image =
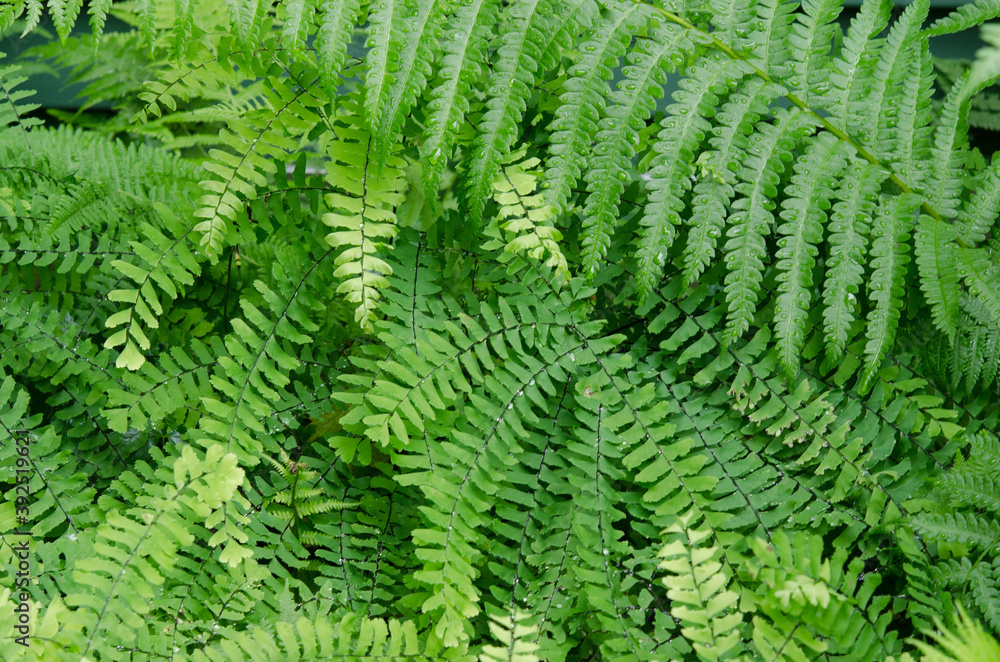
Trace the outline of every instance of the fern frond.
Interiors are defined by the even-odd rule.
[[[503,158],[518,137],[517,125],[523,114],[534,82],[551,13],[548,0],[528,0],[508,5],[501,20],[502,28],[488,85],[488,96],[485,113],[480,120],[477,133],[464,171],[462,188],[465,206],[469,213],[472,223],[477,225],[481,222],[485,205]]]
[[[1000,643],[986,632],[979,623],[970,618],[960,604],[958,610],[958,619],[953,628],[945,626],[938,617],[936,621],[937,629],[932,631],[928,628],[924,633],[936,642],[938,649],[925,642],[913,639],[912,643],[923,653],[922,662],[958,662],[962,660],[981,660],[985,662],[993,662],[1000,659]]]
[[[683,30],[668,24],[653,28],[651,39],[638,41],[633,51],[629,53],[623,71],[626,77],[609,101],[606,118],[601,119],[592,158],[592,165],[585,174],[588,196],[582,215],[582,257],[584,273],[590,278],[595,275],[611,244],[611,237],[619,222],[618,206],[631,170],[632,159],[640,142],[640,131],[645,128],[647,118],[652,115],[656,98],[661,95],[666,72],[671,71],[682,64],[684,54],[693,47]]]
[[[953,218],[957,216],[968,146],[966,138],[968,129],[966,117],[969,100],[965,93],[965,84],[968,78],[963,78],[949,92],[940,111],[939,122],[934,134],[931,155],[931,170],[926,184],[927,192],[927,202],[945,218]]]
[[[183,241],[190,229],[182,227],[179,219],[167,207],[160,205],[158,209],[169,235],[150,225],[145,226],[147,243],[137,241],[133,244],[139,259],[134,261],[120,260],[113,262],[113,266],[133,283],[108,292],[108,300],[129,304],[125,308],[108,317],[104,324],[110,329],[122,327],[107,338],[104,347],[111,348],[124,345],[115,365],[137,371],[145,361],[144,354],[151,346],[144,329],[159,328],[159,319],[165,309],[164,302],[178,297],[178,288],[193,283],[193,275],[198,269],[197,261]]]
[[[1000,3],[995,0],[974,0],[976,1],[961,5],[949,14],[939,19],[923,32],[929,37],[938,36],[960,32],[988,21],[1000,17]]]
[[[336,259],[337,269],[334,276],[344,279],[337,291],[355,306],[355,321],[366,331],[372,331],[381,289],[387,286],[386,276],[391,275],[391,267],[377,254],[387,247],[396,233],[395,209],[403,200],[402,191],[405,185],[401,159],[393,156],[380,170],[374,159],[372,137],[362,126],[361,119],[349,111],[353,108],[345,103],[347,114],[342,115],[336,129],[338,140],[328,146],[331,162],[327,169],[327,181],[340,192],[328,194],[326,199],[331,211],[323,216],[323,222],[334,230],[325,238],[331,247],[342,249]]]
[[[1000,208],[1000,159],[993,159],[991,165],[983,174],[972,190],[970,200],[961,206],[959,213],[959,218],[956,224],[958,237],[965,245],[972,245],[979,244],[985,240],[987,233],[994,227]]]
[[[784,79],[791,75],[789,38],[792,31],[797,8],[796,3],[785,0],[765,0],[756,3],[757,21],[751,23],[748,60],[762,70],[772,72],[772,77]]]
[[[852,19],[839,54],[833,63],[833,70],[830,75],[831,84],[836,90],[836,95],[828,111],[835,119],[836,125],[842,129],[868,128],[861,123],[858,110],[866,101],[864,93],[868,80],[875,72],[878,61],[876,57],[881,42],[873,38],[887,26],[892,4],[886,0],[869,0],[864,2],[856,16]]]
[[[149,492],[128,512],[109,512],[105,522],[99,525],[89,558],[77,558],[74,570],[74,580],[81,585],[102,589],[93,593],[81,592],[67,599],[67,604],[88,612],[87,630],[90,634],[80,651],[85,655],[110,637],[114,641],[136,642],[140,636],[150,636],[142,617],[151,610],[150,600],[175,571],[183,571],[181,549],[196,542],[196,525],[208,519],[211,525],[213,513],[233,499],[237,488],[243,481],[243,471],[238,468],[235,456],[221,454],[219,446],[200,457],[187,445],[181,455],[171,458],[170,483],[147,483]],[[139,487],[143,479],[128,472],[120,478],[124,486]],[[107,591],[109,584],[118,585],[118,592]]]
[[[828,103],[828,98],[816,91],[828,88],[830,71],[823,64],[828,56],[831,42],[839,31],[839,27],[835,22],[842,10],[841,2],[837,0],[804,0],[802,7],[803,11],[795,15],[796,19],[789,36],[789,58],[793,74],[791,83],[808,106],[815,108],[825,107]]]
[[[993,256],[993,248],[961,248],[957,251],[958,273],[963,279],[970,295],[974,297],[983,307],[993,320],[1000,319],[1000,293],[997,289],[995,284],[1000,273],[997,263]]]
[[[712,661],[734,658],[742,648],[739,627],[744,617],[737,606],[739,594],[727,588],[729,581],[718,558],[720,551],[716,546],[703,546],[703,541],[711,535],[710,531],[689,528],[690,514],[682,517],[664,533],[678,538],[664,547],[657,555],[664,558],[659,567],[671,573],[662,579],[673,605],[670,613],[682,623],[681,633],[692,645],[699,658]]]
[[[829,208],[835,180],[842,174],[848,154],[843,143],[829,132],[818,136],[795,163],[793,173],[779,217],[784,221],[777,227],[779,249],[776,253],[779,283],[774,316],[779,356],[784,368],[794,377],[799,367],[799,352],[805,341],[807,316],[811,306],[816,248],[823,234],[824,209]]]
[[[231,26],[239,44],[245,48],[252,48],[261,40],[265,21],[270,13],[273,0],[226,0],[225,4],[228,11]],[[145,0],[148,6],[154,5],[154,0]]]
[[[238,211],[244,207],[247,201],[255,197],[257,188],[267,185],[267,175],[275,172],[274,160],[283,161],[286,154],[297,147],[296,138],[308,134],[321,119],[313,109],[320,104],[307,87],[290,86],[285,78],[270,77],[267,95],[268,106],[263,110],[249,112],[229,124],[230,129],[220,132],[220,139],[229,150],[214,149],[209,152],[210,159],[204,167],[217,178],[202,181],[202,186],[207,193],[198,200],[200,207],[195,216],[204,219],[193,228],[202,235],[201,243],[207,255],[216,260],[228,233],[227,223],[234,222]]]
[[[708,141],[713,149],[701,153],[696,163],[702,166],[692,194],[690,226],[684,253],[684,277],[688,284],[694,283],[713,260],[718,240],[722,233],[732,198],[735,193],[733,186],[741,166],[737,156],[749,147],[748,137],[773,99],[781,94],[780,88],[757,79],[752,79],[739,91],[734,93],[723,106],[717,119],[721,129]]]
[[[893,343],[903,302],[903,275],[909,259],[907,255],[909,229],[912,225],[912,217],[920,202],[919,197],[912,195],[904,195],[887,202],[883,200],[874,222],[872,230],[873,238],[871,252],[874,272],[870,280],[868,298],[871,303],[866,328],[867,343],[864,350],[866,358],[864,371],[859,380],[859,387],[862,392],[867,390]]]
[[[735,85],[748,71],[737,64],[719,59],[707,59],[693,66],[688,77],[680,82],[681,89],[674,93],[675,103],[669,106],[654,147],[656,155],[651,164],[650,201],[641,220],[636,256],[637,264],[637,286],[640,302],[646,299],[662,276],[668,254],[681,221],[680,213],[684,206],[682,197],[691,186],[690,176],[694,172],[695,152],[711,126],[709,118],[713,116],[720,101],[719,96]]]
[[[343,615],[339,622],[327,615],[312,618],[300,617],[293,622],[278,621],[266,628],[255,628],[247,632],[231,630],[223,633],[221,641],[196,651],[191,657],[192,662],[264,662],[277,659],[295,659],[301,662],[317,662],[334,658],[350,662],[362,662],[366,660],[431,660],[433,655],[426,652],[415,622],[366,618],[350,612]],[[463,651],[453,650],[442,653],[442,660],[463,660]]]
[[[343,74],[344,64],[347,57],[347,47],[353,33],[356,19],[360,11],[360,0],[320,0],[318,19],[319,23],[315,41],[319,70],[320,80],[327,90],[334,90],[339,83]]]
[[[497,19],[497,3],[493,0],[475,0],[471,3],[459,3],[454,6],[448,25],[449,35],[444,44],[440,73],[441,83],[431,91],[431,101],[428,105],[429,112],[425,122],[424,138],[419,151],[423,169],[424,185],[428,199],[436,199],[440,186],[440,179],[450,156],[462,122],[470,109],[469,93],[472,81],[479,80],[486,65],[487,40]]]
[[[305,47],[306,35],[312,23],[316,0],[288,0],[284,5],[284,25],[282,31],[282,47],[298,52]]]
[[[774,124],[760,123],[756,135],[750,139],[749,154],[742,167],[739,182],[735,188],[740,197],[732,203],[734,212],[729,221],[731,226],[727,233],[728,240],[724,248],[727,271],[725,281],[728,309],[728,319],[724,340],[727,344],[740,337],[750,328],[760,296],[766,250],[764,238],[772,233],[774,203],[772,198],[788,161],[792,160],[792,151],[803,136],[814,129],[811,119],[804,112],[776,113],[777,120]]]
[[[99,42],[103,32],[109,10],[111,8],[112,0],[98,0],[89,3],[88,12],[90,15],[90,24],[95,39],[95,43]]]
[[[931,306],[931,312],[935,325],[947,334],[949,341],[954,342],[958,320],[960,295],[956,255],[958,248],[956,226],[921,214],[914,238],[915,258],[920,277],[920,286]]]
[[[573,188],[580,176],[585,161],[586,151],[598,130],[598,121],[605,112],[604,98],[608,96],[607,81],[611,76],[611,69],[617,65],[632,37],[649,19],[647,11],[638,3],[622,8],[611,6],[605,15],[598,18],[591,38],[580,45],[581,56],[571,70],[550,128],[553,132],[550,138],[549,156],[545,171],[545,198],[548,203],[562,209],[571,196]]]
[[[502,615],[490,615],[490,631],[501,646],[486,645],[479,657],[479,662],[539,662],[540,658],[535,653],[539,645],[525,640],[536,632],[537,628],[523,623],[529,616],[516,610],[508,616]]]
[[[494,198],[499,206],[496,219],[501,223],[499,227],[510,239],[506,242],[505,251],[513,255],[524,254],[541,262],[543,257],[547,255],[544,264],[552,269],[561,282],[569,279],[569,267],[565,256],[558,243],[562,238],[561,232],[549,224],[556,211],[549,205],[543,204],[542,196],[536,194],[536,175],[529,171],[540,162],[537,158],[524,159],[524,150],[518,150],[509,157],[494,185]],[[490,248],[493,244],[487,243],[485,247]]]
[[[934,80],[932,60],[926,39],[918,41],[918,51],[911,56],[909,75],[904,78],[902,85],[902,92],[896,102],[898,120],[895,127],[895,140],[888,143],[890,149],[894,149],[897,153],[892,159],[891,167],[905,180],[919,186],[923,183],[928,174],[926,164],[930,154],[932,129],[931,123],[932,113],[932,98],[934,94]]]
[[[829,228],[827,267],[827,276],[823,287],[824,315],[824,335],[829,361],[836,361],[841,358],[850,340],[849,329],[856,319],[857,295],[863,279],[867,239],[877,201],[877,194],[887,173],[876,166],[851,163],[836,195],[837,201],[833,206]]]
[[[881,581],[880,575],[862,572],[864,565],[858,558],[847,563],[847,555],[842,547],[830,558],[824,559],[822,542],[818,537],[800,533],[793,535],[778,532],[769,543],[759,538],[752,541],[755,558],[750,561],[752,575],[761,582],[756,600],[758,615],[754,616],[753,640],[759,653],[770,660],[804,660],[822,656],[867,659],[887,659],[902,652],[896,632],[888,629],[893,616],[886,611],[890,598],[873,594]]]
[[[903,14],[891,27],[887,36],[878,53],[878,60],[870,80],[874,88],[867,89],[859,114],[855,116],[858,122],[848,126],[854,131],[883,158],[898,150],[897,129],[887,122],[881,122],[880,118],[887,116],[897,104],[904,80],[910,72],[910,58],[922,52],[913,48],[914,43],[919,43],[918,32],[928,12],[929,2],[921,0],[907,6]]]
[[[379,44],[380,31],[376,31],[376,42],[369,53],[369,57],[383,49],[389,56],[390,71],[368,71],[365,104],[367,124],[372,136],[374,159],[377,169],[384,165],[401,133],[407,116],[427,84],[427,78],[432,72],[432,62],[437,59],[444,3],[437,0],[417,3],[414,9],[394,9],[401,14],[396,21],[387,22],[384,28],[390,43]],[[383,60],[377,57],[376,62],[383,66]]]
[[[61,41],[65,41],[68,37],[71,30],[83,5],[83,0],[50,0],[49,5],[50,13],[58,35]]]

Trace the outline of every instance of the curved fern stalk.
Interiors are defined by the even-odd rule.
[[[347,46],[350,41],[360,9],[360,0],[318,0],[319,4],[318,27],[315,41],[320,81],[332,98],[336,88],[343,76],[344,65],[347,55]]]
[[[792,63],[793,79],[789,82],[798,90],[799,96],[808,107],[815,109],[825,107],[830,99],[822,92],[829,88],[830,71],[824,64],[829,57],[830,45],[840,28],[835,21],[843,9],[841,0],[804,0],[802,4],[803,12],[797,14],[789,38],[790,49],[789,56]]]
[[[561,103],[549,128],[553,132],[550,138],[549,153],[545,171],[545,199],[550,204],[561,210],[571,196],[573,187],[581,175],[581,170],[586,161],[586,151],[598,129],[598,121],[604,113],[605,99],[608,95],[608,80],[612,78],[612,67],[617,65],[632,37],[649,19],[648,10],[637,2],[622,8],[613,5],[597,20],[590,39],[580,44],[581,55],[568,73],[569,77],[565,84],[566,91],[560,97]]]
[[[299,147],[296,138],[307,135],[321,119],[312,109],[321,105],[306,87],[295,89],[287,84],[290,79],[268,76],[267,108],[249,112],[229,124],[229,130],[220,131],[220,140],[233,151],[214,149],[209,152],[210,159],[204,167],[218,178],[205,180],[201,183],[206,194],[197,201],[201,208],[195,213],[196,217],[205,219],[193,228],[202,234],[201,244],[209,257],[216,260],[228,233],[227,223],[234,222],[238,212],[245,207],[246,201],[256,197],[257,187],[267,186],[267,175],[275,172],[275,161],[283,162],[287,154]]]
[[[375,166],[379,168],[384,166],[401,133],[410,109],[426,86],[432,63],[436,58],[439,47],[444,0],[427,0],[410,7],[401,2],[376,3],[376,15],[371,17],[373,25],[379,27],[374,32],[372,48],[369,53],[370,68],[367,73],[365,106],[366,120],[372,139]],[[394,12],[388,21],[381,14],[388,11]]]
[[[879,190],[888,173],[875,165],[853,162],[849,166],[846,174],[835,196],[836,200],[830,215],[826,277],[823,287],[823,303],[824,334],[829,365],[839,361],[850,341],[850,328],[855,321],[859,289],[863,279],[867,241]]]
[[[583,273],[589,278],[594,278],[611,244],[611,237],[618,224],[618,207],[640,138],[640,133],[655,108],[655,99],[662,95],[666,72],[675,70],[693,47],[683,30],[671,24],[653,27],[650,40],[637,40],[635,48],[628,56],[623,71],[626,77],[609,99],[606,118],[601,119],[595,145],[585,177],[589,194],[582,214],[581,245]]]
[[[696,162],[701,168],[692,196],[690,226],[684,253],[684,280],[689,285],[695,282],[714,258],[717,243],[724,227],[730,203],[735,191],[733,187],[740,168],[739,154],[745,152],[749,145],[748,137],[770,104],[783,91],[779,87],[755,78],[749,80],[741,89],[733,93],[719,113],[716,134],[708,140],[712,150],[703,152]]]
[[[857,14],[852,20],[838,57],[834,59],[830,80],[836,91],[834,99],[829,108],[834,123],[842,130],[852,132],[857,128],[867,129],[871,127],[860,124],[858,114],[867,102],[865,93],[869,82],[875,71],[877,62],[876,57],[881,41],[875,38],[888,24],[892,4],[890,0],[866,0]]]
[[[508,4],[501,22],[502,29],[488,85],[488,96],[485,113],[480,122],[463,175],[461,187],[464,203],[473,224],[477,225],[481,222],[485,205],[500,167],[501,161],[518,137],[518,124],[524,112],[528,98],[531,93],[550,22],[551,7],[548,0],[527,0]]]
[[[707,529],[689,528],[691,513],[682,516],[664,532],[675,540],[665,545],[657,556],[664,559],[658,566],[669,573],[661,580],[667,588],[667,595],[671,602],[671,613],[681,624],[681,634],[689,641],[699,658],[714,662],[721,659],[733,659],[744,648],[738,627],[744,618],[738,607],[739,594],[726,588],[730,580],[723,571],[723,565],[718,560],[721,550],[716,546],[707,547],[702,544],[712,534]]]
[[[419,151],[426,195],[429,200],[437,199],[440,186],[440,178],[451,154],[459,128],[470,108],[469,99],[472,82],[479,80],[486,64],[487,40],[497,19],[497,0],[474,0],[470,3],[456,3],[449,18],[447,36],[444,42],[440,74],[441,82],[431,93],[423,139]]]
[[[727,345],[743,335],[751,326],[761,291],[763,260],[767,254],[764,237],[772,233],[774,198],[786,162],[792,161],[792,151],[800,139],[815,128],[810,116],[802,112],[775,112],[775,124],[759,123],[756,132],[750,136],[748,153],[740,173],[740,182],[734,187],[741,197],[732,203],[733,213],[729,221],[731,226],[727,233],[728,240],[725,246],[727,273],[725,280],[728,317],[723,342]]]
[[[372,331],[381,289],[387,286],[386,278],[393,270],[379,255],[396,234],[395,209],[404,199],[403,191],[406,184],[402,169],[405,164],[401,158],[392,156],[380,170],[374,162],[370,135],[363,127],[361,118],[350,112],[357,109],[355,103],[345,100],[342,106],[347,112],[339,116],[335,129],[338,138],[327,147],[331,160],[327,169],[327,181],[340,192],[327,194],[326,199],[331,211],[323,215],[323,223],[334,229],[326,237],[327,243],[335,249],[342,249],[336,259],[337,268],[334,275],[344,280],[336,291],[356,305],[355,320],[367,333]]]
[[[813,270],[818,243],[822,240],[824,223],[835,181],[844,170],[848,147],[832,134],[823,132],[810,142],[803,155],[798,159],[779,215],[783,221],[777,228],[779,249],[776,253],[779,285],[774,316],[778,352],[783,367],[793,377],[799,370],[800,350],[805,341],[807,319],[811,305],[813,285]]]
[[[883,200],[875,220],[872,231],[873,240],[871,249],[873,273],[869,281],[868,299],[870,306],[866,329],[867,343],[864,350],[865,366],[858,383],[859,390],[863,393],[869,389],[885,356],[892,347],[903,302],[905,269],[909,259],[907,255],[909,231],[913,224],[913,215],[922,201],[916,194],[905,194],[888,201]]]
[[[710,120],[719,104],[719,97],[752,70],[748,65],[739,61],[728,61],[718,58],[707,58],[693,65],[688,76],[680,81],[680,89],[674,93],[675,103],[668,107],[654,148],[656,155],[651,164],[649,188],[650,201],[641,220],[636,254],[637,268],[637,291],[640,302],[646,300],[662,275],[668,253],[675,237],[676,229],[682,222],[680,213],[684,206],[683,196],[691,186],[691,177],[695,168],[695,152],[711,126]]]

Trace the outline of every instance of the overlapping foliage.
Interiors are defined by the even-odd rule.
[[[82,3],[47,3],[63,46],[58,59],[117,106],[108,120],[60,116],[85,128],[43,128],[32,115],[16,65],[0,70],[0,442],[8,490],[2,505],[2,659],[78,660],[477,659],[484,660],[885,660],[994,646],[964,612],[1000,633],[996,424],[1000,325],[997,222],[1000,175],[968,141],[969,124],[997,74],[988,54],[969,70],[951,68],[937,99],[929,42],[1000,15],[997,3],[979,2],[927,27],[928,1],[917,0],[891,22],[888,1],[867,0],[844,30],[838,1],[639,3],[622,0],[314,1],[114,4],[89,3],[93,37],[68,38]],[[24,528],[31,531],[31,634],[26,648],[16,641],[15,547]],[[155,77],[140,89],[109,76],[93,48],[102,40]],[[0,7],[0,28],[34,29],[45,12],[40,0],[21,0]],[[17,440],[30,447],[30,521],[16,523]],[[135,24],[134,35],[100,35],[111,12]],[[921,634],[950,621],[972,641]]]

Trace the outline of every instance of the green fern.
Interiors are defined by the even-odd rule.
[[[0,26],[52,19],[61,41],[35,54],[66,69],[112,110],[54,117],[75,127],[42,128],[15,64],[0,68],[0,454],[5,467],[0,538],[0,658],[57,660],[268,660],[279,659],[552,660],[903,659],[932,651],[934,622],[956,623],[971,647],[991,644],[959,614],[966,608],[988,634],[1000,629],[996,469],[1000,359],[999,161],[987,164],[969,127],[991,122],[995,53],[935,67],[933,37],[973,28],[998,12],[993,2],[973,3],[928,28],[925,0],[894,13],[886,0],[865,0],[848,25],[837,0],[682,3],[555,1],[314,0],[94,3],[23,1],[0,8]],[[30,532],[30,581],[19,584],[20,542]],[[135,28],[121,36],[101,35],[112,13]],[[17,608],[28,612],[30,641],[20,646]],[[76,22],[90,19],[95,36],[68,37]],[[957,638],[944,636],[940,655],[961,655]]]

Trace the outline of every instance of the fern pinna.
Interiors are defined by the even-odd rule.
[[[15,63],[0,68],[0,441],[5,477],[0,625],[3,660],[675,660],[942,659],[933,647],[992,650],[999,627],[995,469],[1000,323],[996,220],[1000,207],[1000,170],[970,142],[970,126],[990,127],[998,59],[989,47],[970,65],[932,59],[934,38],[975,28],[1000,15],[1000,4],[980,0],[932,22],[926,0],[894,13],[888,0],[867,0],[849,17],[835,0],[685,3],[620,0],[318,1],[87,4],[93,35],[69,36],[83,2],[24,0],[0,7],[0,27],[25,31],[50,17],[63,43],[28,55],[52,57],[112,103],[111,116],[58,114],[63,126],[43,127]],[[141,87],[107,74],[117,57],[155,78]],[[22,585],[16,573],[23,539],[30,539],[30,583]],[[102,34],[110,14],[128,21],[134,32]],[[19,524],[18,486],[31,495],[30,517]]]

